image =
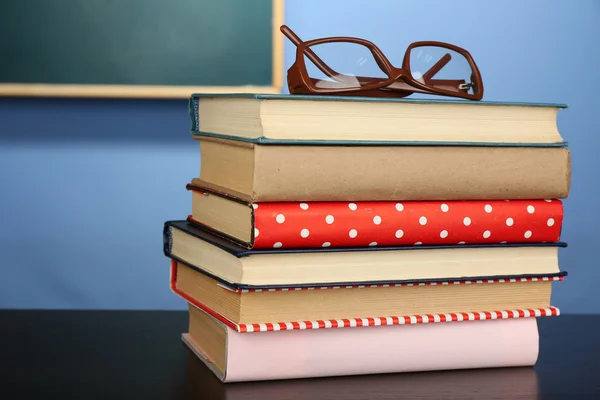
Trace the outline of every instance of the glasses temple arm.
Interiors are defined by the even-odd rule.
[[[336,76],[342,75],[337,72],[333,70],[325,63],[309,48],[305,48],[304,52],[309,59],[325,74],[337,81]],[[304,42],[286,25],[282,25],[279,30],[297,47]]]
[[[294,45],[299,46],[299,45],[304,42],[286,25],[281,25],[280,30]]]
[[[447,52],[441,59],[426,72],[423,74],[423,78],[426,82],[427,81],[434,77],[451,59],[451,55]]]

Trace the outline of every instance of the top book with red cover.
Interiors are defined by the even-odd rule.
[[[192,194],[192,213],[188,218],[189,222],[239,243],[245,247],[258,249],[414,245],[448,245],[502,243],[557,242],[560,238],[563,220],[563,203],[558,199],[534,200],[409,201],[399,202],[372,201],[340,202],[249,202],[193,185],[186,185]]]

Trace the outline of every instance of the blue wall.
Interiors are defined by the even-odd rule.
[[[186,101],[58,99],[20,99],[0,98],[0,256],[0,308],[183,309],[186,305],[168,290],[168,263],[161,250],[162,223],[167,219],[185,218],[191,203],[183,185],[199,173],[199,148],[190,138]],[[596,288],[600,279],[596,250],[600,220],[598,211],[600,161],[597,155],[600,142],[599,124],[595,119],[600,109],[598,71],[600,64],[600,3],[592,0],[564,1],[351,1],[286,0],[286,22],[305,40],[322,36],[341,35],[365,37],[377,43],[393,62],[400,62],[407,44],[419,40],[441,40],[467,48],[474,56],[484,76],[485,100],[527,101],[568,103],[569,108],[559,114],[559,129],[570,144],[573,157],[573,176],[571,198],[565,202],[566,214],[563,237],[570,245],[560,253],[561,267],[570,273],[566,281],[556,284],[552,302],[564,312],[600,312],[600,301]],[[293,62],[294,48],[286,41],[286,68]]]

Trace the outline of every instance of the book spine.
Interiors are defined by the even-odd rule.
[[[500,243],[555,242],[560,239],[563,220],[563,203],[558,199],[542,200],[442,201],[372,202],[308,202],[254,203],[254,249],[374,246],[473,244]]]
[[[199,99],[192,97],[191,96],[188,102],[188,111],[191,124],[191,128],[189,129],[193,132],[198,131],[199,127],[198,104]]]

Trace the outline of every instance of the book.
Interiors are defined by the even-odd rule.
[[[567,105],[543,103],[522,103],[452,100],[375,98],[365,97],[241,94],[194,94],[190,97],[189,110],[194,136],[232,138],[257,143],[321,144],[325,143],[378,144],[392,143],[415,144],[452,144],[558,146],[566,145],[557,128],[557,113]]]
[[[234,382],[391,373],[479,368],[533,366],[537,360],[539,349],[539,336],[535,317],[501,320],[366,327],[343,329],[313,329],[270,332],[238,333],[206,313],[189,305],[189,331],[181,336],[183,341],[212,371],[222,382]]]
[[[436,280],[477,279],[483,277],[505,276],[518,277],[549,276],[561,272],[558,263],[558,249],[567,246],[565,242],[539,243],[442,245],[353,247],[337,248],[328,247],[297,249],[276,248],[268,249],[249,249],[195,226],[184,220],[165,221],[163,228],[163,253],[167,257],[204,271],[214,278],[237,288],[259,288],[283,286],[317,286],[326,284],[379,283],[391,283],[409,280]]]
[[[173,291],[184,299],[208,308],[235,324],[243,325],[314,320],[335,320],[435,314],[447,314],[488,310],[549,309],[553,282],[563,278],[558,274],[548,277],[464,280],[432,282],[415,281],[393,284],[328,286],[296,288],[260,289],[239,289],[219,282],[199,270],[191,268],[181,263],[175,263],[172,268],[171,285]]]
[[[559,199],[532,200],[450,201],[360,202],[250,202],[188,183],[186,188],[191,191],[192,209],[188,221],[249,248],[264,249],[278,247],[293,248],[441,244],[547,242],[554,242],[560,239],[563,217],[563,204]]]
[[[242,141],[199,137],[200,157],[199,175],[191,180],[193,184],[254,202],[315,201],[398,201],[421,200],[470,200],[539,199],[568,198],[571,180],[571,163],[570,150],[565,147],[424,146],[404,146],[292,145],[247,143]]]

